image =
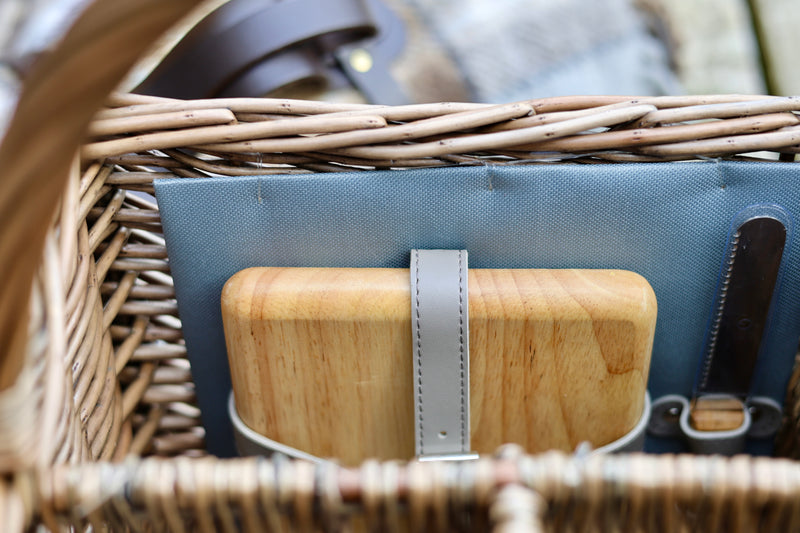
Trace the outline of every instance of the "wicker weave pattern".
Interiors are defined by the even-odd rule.
[[[793,159],[800,143],[800,99],[738,96],[667,98],[579,97],[538,100],[501,106],[450,104],[386,107],[252,99],[185,102],[116,94],[90,127],[90,139],[82,150],[81,170],[73,172],[48,240],[34,293],[29,351],[21,377],[0,404],[0,435],[17,435],[0,454],[4,468],[19,471],[20,449],[31,451],[23,460],[42,469],[37,477],[22,475],[9,487],[4,525],[46,523],[51,529],[63,524],[183,530],[261,530],[266,523],[335,530],[353,512],[378,529],[428,524],[437,528],[541,528],[545,530],[718,531],[785,531],[798,527],[796,463],[773,460],[686,458],[597,458],[578,460],[559,455],[528,458],[512,455],[460,466],[430,466],[367,463],[358,471],[249,460],[134,460],[114,465],[103,462],[49,469],[47,465],[122,458],[126,455],[203,456],[203,438],[156,204],[132,192],[151,192],[154,178],[323,172],[451,165],[581,163],[670,160],[710,157]],[[798,454],[798,379],[789,391],[789,411],[780,446],[784,454]],[[18,431],[21,419],[37,419],[27,433]]]
[[[79,218],[88,220],[88,234],[78,238],[81,253],[92,252],[98,268],[77,275],[94,277],[105,307],[98,339],[108,334],[115,345],[114,367],[124,391],[120,416],[134,427],[133,453],[148,451],[164,455],[202,452],[201,432],[177,314],[157,206],[124,191],[152,192],[152,180],[167,176],[188,177],[336,171],[369,168],[400,168],[493,162],[499,164],[546,163],[561,160],[590,163],[608,160],[652,160],[654,152],[667,151],[672,159],[678,145],[694,158],[736,153],[743,146],[793,152],[800,139],[795,139],[800,101],[792,98],[712,97],[626,99],[606,97],[549,99],[501,106],[466,104],[419,105],[394,108],[278,100],[222,100],[183,102],[129,95],[117,95],[90,128],[93,138],[83,149],[85,171],[81,179]],[[96,415],[88,426],[88,442],[95,442],[95,431],[103,426]],[[87,313],[80,308],[69,315],[74,323],[76,312],[84,322]],[[698,145],[708,146],[711,151],[698,151]],[[106,156],[105,166],[93,161]]]
[[[122,527],[127,524],[159,531],[235,531],[238,523],[244,531],[277,530],[280,526],[303,530],[341,531],[357,521],[373,531],[435,530],[482,531],[493,525],[500,531],[587,531],[709,532],[794,531],[800,528],[800,470],[795,462],[763,459],[631,456],[572,458],[556,452],[529,458],[506,450],[497,456],[467,463],[407,464],[366,462],[357,470],[333,466],[253,459],[223,461],[182,459],[169,461],[157,459],[58,468],[33,480],[25,490],[38,491],[43,521],[54,530],[60,524]]]
[[[530,101],[509,105],[441,104],[393,108],[276,100],[226,100],[186,102],[120,95],[113,97],[88,130],[90,138],[68,180],[66,171],[90,115],[151,39],[197,0],[95,0],[58,46],[29,73],[18,111],[0,148],[2,164],[0,266],[5,289],[0,295],[0,467],[6,475],[0,484],[0,531],[94,525],[94,530],[258,531],[283,525],[337,531],[352,514],[375,530],[421,527],[513,531],[800,531],[798,463],[784,460],[650,457],[525,457],[508,448],[496,457],[461,465],[408,465],[365,463],[358,471],[265,460],[163,459],[172,455],[203,455],[203,440],[156,205],[128,191],[152,191],[152,180],[162,176],[244,175],[452,165],[673,160],[703,157],[754,157],[745,153],[761,149],[792,162],[800,144],[797,99],[735,96],[670,98],[578,97]],[[794,376],[779,449],[788,456],[800,456],[800,377]],[[30,308],[20,304],[32,293]],[[162,458],[137,459],[143,453]]]
[[[127,447],[119,401],[120,388],[115,377],[111,341],[104,327],[102,302],[95,284],[113,253],[100,262],[94,261],[86,219],[87,210],[97,199],[102,183],[91,180],[80,182],[77,164],[69,181],[70,162],[75,160],[76,146],[98,104],[124,74],[150,40],[190,7],[194,0],[178,0],[167,3],[150,0],[137,0],[125,3],[83,2],[78,20],[74,8],[68,18],[75,21],[49,53],[42,54],[26,72],[16,111],[0,144],[3,179],[0,188],[0,218],[3,222],[3,235],[0,241],[0,277],[4,280],[0,301],[0,467],[4,473],[23,471],[32,467],[110,457]],[[18,4],[26,14],[45,2]],[[117,49],[112,61],[104,61],[108,49]]]
[[[101,112],[91,132],[94,138],[82,151],[83,158],[95,159],[154,149],[162,150],[189,147],[214,159],[214,164],[197,165],[198,170],[233,175],[294,171],[290,168],[269,168],[282,163],[299,171],[334,171],[349,167],[396,168],[471,163],[508,158],[525,161],[581,160],[586,161],[651,161],[726,156],[761,150],[795,153],[800,129],[795,112],[800,110],[800,100],[793,97],[726,96],[633,98],[623,97],[574,97],[545,99],[498,106],[479,104],[431,104],[396,107],[331,104],[284,100],[257,100],[251,99],[178,102],[150,97],[118,95],[111,104],[123,106]]]

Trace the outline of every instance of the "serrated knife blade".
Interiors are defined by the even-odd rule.
[[[749,394],[764,335],[767,329],[773,295],[778,281],[783,254],[787,239],[787,227],[781,219],[768,214],[751,216],[739,224],[731,234],[715,301],[713,315],[707,332],[705,346],[694,391],[695,398],[709,394],[729,394],[745,399]]]

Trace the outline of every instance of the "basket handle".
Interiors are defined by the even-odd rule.
[[[38,58],[24,80],[20,99],[0,148],[0,276],[3,286],[0,296],[0,391],[14,383],[23,365],[27,340],[28,309],[33,276],[41,261],[44,239],[50,227],[69,174],[69,169],[92,117],[107,96],[151,43],[200,0],[130,0],[123,2],[112,0],[93,0],[54,49]]]

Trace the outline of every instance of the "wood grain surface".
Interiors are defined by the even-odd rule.
[[[409,459],[414,453],[410,280],[407,269],[252,268],[238,273],[226,284],[222,297],[223,316],[237,409],[244,423],[269,438],[319,456],[339,458],[344,464],[356,464],[367,457]],[[656,298],[647,281],[635,273],[609,270],[474,270],[469,271],[471,434],[473,450],[487,454],[503,443],[516,442],[532,453],[550,449],[571,450],[585,440],[598,447],[621,437],[635,425],[642,411],[656,316]]]
[[[745,420],[744,411],[746,407],[742,401],[736,398],[720,398],[712,397],[695,399],[692,403],[689,420],[692,428],[699,431],[731,431],[741,427]]]

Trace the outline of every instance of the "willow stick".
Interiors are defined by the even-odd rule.
[[[236,121],[236,116],[228,109],[208,109],[207,110],[185,111],[155,115],[140,115],[114,119],[96,120],[90,124],[87,133],[90,137],[133,133],[139,132],[185,128],[214,125],[229,124]]]
[[[440,116],[374,131],[351,131],[311,138],[283,138],[271,140],[256,140],[233,143],[222,143],[207,145],[201,148],[212,150],[256,152],[299,152],[320,151],[359,145],[389,142],[402,142],[459,130],[475,128],[529,115],[532,111],[530,106],[522,104],[509,104],[472,111],[467,111],[450,115]]]
[[[658,111],[645,116],[636,126],[644,127],[696,120],[703,120],[717,118],[728,118],[789,111],[800,111],[800,97],[774,97],[758,101],[720,103],[701,105],[692,105],[680,108]]]
[[[794,126],[771,132],[732,136],[670,144],[660,146],[644,147],[640,149],[641,153],[648,155],[665,156],[680,156],[700,153],[712,155],[718,155],[742,153],[764,150],[770,150],[775,151],[783,147],[791,147],[800,145],[800,127]]]
[[[347,117],[312,116],[257,123],[243,123],[232,125],[213,126],[160,132],[87,144],[83,147],[81,154],[84,159],[89,160],[135,152],[206,144],[221,139],[228,141],[239,141],[244,139],[272,137],[282,135],[294,135],[326,133],[362,129],[382,128],[386,126],[385,120],[379,116]]]
[[[349,104],[286,99],[242,98],[229,98],[227,99],[206,99],[185,101],[165,99],[160,103],[143,104],[104,110],[99,112],[95,118],[99,119],[118,118],[128,116],[186,111],[187,110],[227,108],[235,113],[275,114],[288,116],[347,114],[354,116],[364,114],[384,116],[388,120],[413,120],[435,116],[490,107],[492,104],[450,102],[393,106],[362,104]]]
[[[478,152],[564,137],[600,127],[608,127],[638,119],[650,112],[655,111],[656,107],[649,105],[639,105],[630,107],[601,112],[594,115],[568,120],[554,124],[534,127],[522,130],[516,130],[485,134],[471,135],[436,141],[416,144],[350,148],[341,150],[339,154],[363,158],[398,159],[432,157],[445,154]]]
[[[580,152],[599,150],[618,150],[631,147],[655,144],[679,142],[689,139],[702,139],[765,132],[800,124],[800,118],[790,113],[777,113],[759,116],[656,128],[643,128],[629,129],[577,136],[564,139],[514,147],[520,150],[543,151]]]
[[[0,189],[0,225],[4,232],[0,245],[0,277],[5,285],[0,297],[0,391],[14,383],[23,365],[27,333],[28,304],[33,276],[40,262],[45,236],[66,183],[71,162],[90,120],[106,97],[150,43],[195,4],[198,0],[134,0],[120,3],[113,0],[95,0],[85,10],[55,49],[35,62],[24,84],[20,100],[0,149],[0,166],[3,170],[3,183]]]

